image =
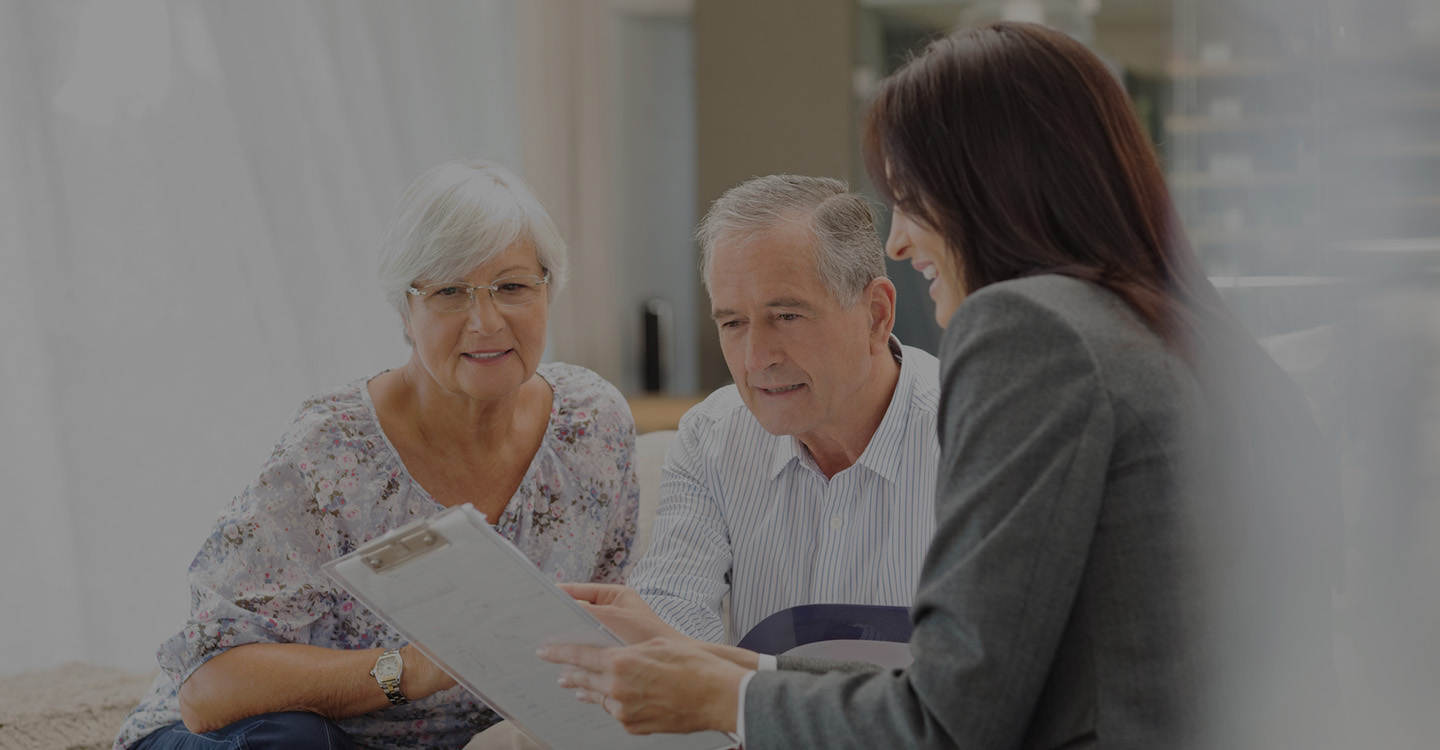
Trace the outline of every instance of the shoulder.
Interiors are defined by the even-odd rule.
[[[680,421],[676,443],[691,454],[720,458],[722,453],[739,451],[748,455],[758,455],[757,446],[774,446],[776,441],[789,438],[778,438],[764,429],[745,404],[734,384],[719,388],[685,414]]]
[[[964,323],[966,318],[982,315],[1006,314],[1031,318],[1077,319],[1097,315],[1117,315],[1139,319],[1122,300],[1100,285],[1066,276],[1048,274],[1005,281],[989,285],[968,296],[957,309],[954,319]]]
[[[559,362],[542,364],[536,372],[552,387],[563,410],[586,409],[605,412],[620,411],[629,416],[628,402],[613,384],[590,369],[581,366]]]
[[[1100,285],[1066,276],[1048,274],[1011,280],[992,284],[967,297],[958,308],[952,321],[962,324],[947,326],[946,336],[965,330],[965,323],[978,318],[994,323],[1013,323],[1070,328],[1078,335],[1085,335],[1098,328],[1146,336],[1149,330],[1136,312],[1120,297]]]
[[[341,386],[319,392],[301,402],[277,449],[303,452],[339,442],[359,443],[373,448],[380,437],[378,423],[366,392],[369,376]]]
[[[1193,375],[1174,346],[1163,341],[1122,298],[1097,284],[1057,275],[1045,275],[998,283],[986,287],[963,301],[943,334],[941,354],[945,399],[988,399],[996,391],[1027,390],[1037,402],[1054,400],[1059,388],[1073,388],[1088,383],[1097,395],[1123,411],[1147,419],[1160,419],[1190,405],[1195,399]],[[965,389],[978,389],[981,393],[965,394]]]
[[[732,384],[719,388],[684,414],[680,422],[680,431],[692,433],[709,433],[718,430],[729,430],[752,424],[759,425],[743,401],[736,386]]]
[[[1057,357],[1083,354],[1092,357],[1098,353],[1103,356],[1116,349],[1137,346],[1163,348],[1163,344],[1132,308],[1115,294],[1097,284],[1059,275],[1040,275],[992,284],[971,295],[962,302],[942,334],[941,357],[942,367],[950,367],[958,356],[987,342],[1002,349],[1018,348],[1051,353]]]
[[[937,357],[926,351],[915,347],[902,345],[902,376],[910,379],[910,405],[912,409],[933,412],[937,409],[940,393],[940,364]]]
[[[536,372],[549,383],[554,392],[554,408],[552,412],[551,434],[570,442],[575,438],[628,435],[633,442],[634,422],[627,400],[614,385],[590,369],[576,365],[558,362],[542,364]]]
[[[364,390],[370,377],[355,380],[317,393],[303,400],[297,409],[295,421],[308,420],[323,420],[337,414],[346,413],[365,406]]]

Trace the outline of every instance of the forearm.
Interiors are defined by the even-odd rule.
[[[219,654],[198,668],[179,689],[181,717],[188,729],[197,733],[216,730],[240,719],[265,713],[285,711],[308,711],[336,720],[378,711],[392,705],[370,672],[383,649],[343,650],[296,644],[256,643],[237,647]],[[408,645],[401,650],[405,665],[399,689],[411,700],[419,700],[453,684],[446,674]]]
[[[723,643],[726,636],[725,623],[720,606],[710,606],[703,595],[690,591],[676,593],[659,590],[652,578],[645,590],[636,589],[645,603],[668,628],[680,637],[697,639],[709,643]],[[651,635],[664,635],[664,633],[654,633]]]
[[[722,617],[722,602],[729,589],[727,577],[733,566],[728,526],[720,503],[706,477],[707,473],[693,429],[682,429],[667,453],[658,505],[647,550],[626,581],[664,622],[684,635],[714,642],[725,641],[725,627]]]

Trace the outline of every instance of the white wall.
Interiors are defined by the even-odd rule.
[[[620,385],[628,391],[639,391],[642,385],[639,363],[642,356],[641,311],[648,300],[663,300],[671,310],[669,348],[663,360],[667,392],[683,395],[699,393],[697,329],[702,337],[714,333],[698,324],[696,297],[700,297],[697,247],[691,238],[696,224],[696,162],[693,28],[687,15],[655,16],[626,14],[618,18],[618,37],[619,155],[617,173],[620,200],[617,251],[623,265],[625,282],[619,286],[614,313],[622,323],[620,331],[625,368]]]
[[[152,668],[154,648],[178,626],[189,605],[184,573],[218,509],[255,475],[301,399],[312,392],[403,363],[409,353],[374,278],[377,242],[401,189],[422,169],[445,159],[484,154],[520,166],[514,0],[455,0],[421,3],[337,0],[204,3],[193,0],[41,3],[0,0],[0,422],[0,572],[0,675],[79,659],[137,669]]]

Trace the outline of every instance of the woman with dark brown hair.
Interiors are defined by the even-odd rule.
[[[560,678],[639,733],[712,728],[744,732],[745,747],[1165,748],[1315,740],[1317,710],[1329,705],[1328,647],[1326,558],[1311,541],[1326,539],[1329,484],[1313,419],[1298,391],[1222,304],[1182,237],[1157,159],[1120,86],[1097,57],[1063,33],[1030,24],[998,23],[945,37],[885,82],[864,118],[867,169],[894,210],[887,252],[925,275],[942,326],[941,476],[936,489],[937,529],[912,609],[914,665],[903,671],[806,673],[829,666],[780,657],[777,671],[764,670],[757,655],[658,638],[624,649],[550,647],[544,658],[576,665]],[[623,609],[626,599],[611,588],[585,587],[576,596]],[[1287,606],[1268,608],[1277,591]]]

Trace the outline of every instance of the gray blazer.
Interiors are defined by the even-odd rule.
[[[1194,507],[1183,497],[1190,431],[1201,428],[1201,392],[1192,371],[1118,297],[1096,285],[1061,276],[1040,276],[990,285],[961,303],[942,340],[941,466],[936,499],[937,526],[912,609],[914,665],[903,671],[816,675],[795,671],[815,666],[781,659],[781,671],[757,673],[745,695],[746,750],[778,748],[1174,748],[1189,745],[1199,712],[1203,657],[1195,644],[1203,594],[1194,567]]]

